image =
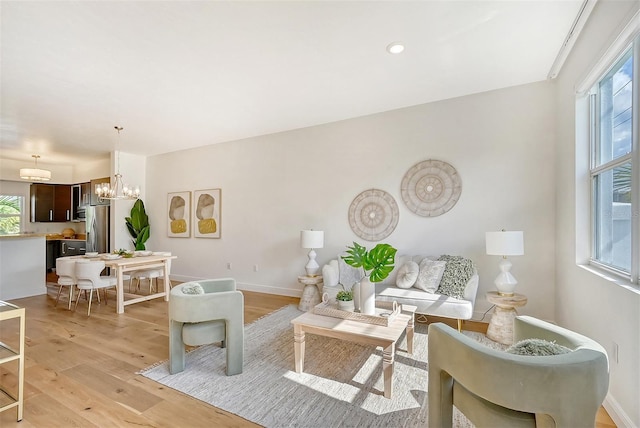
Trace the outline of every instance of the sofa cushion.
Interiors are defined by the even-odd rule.
[[[510,346],[505,352],[518,355],[533,356],[547,356],[565,354],[573,351],[569,348],[559,344],[541,339],[530,338],[522,340]]]
[[[420,262],[419,268],[419,272],[415,281],[414,287],[430,293],[435,293],[438,288],[444,273],[446,265],[446,261],[436,261],[426,258]]]
[[[362,268],[355,268],[349,265],[340,257],[338,259],[340,283],[346,287],[345,289],[351,289],[355,283],[358,283],[364,277],[364,273]]]
[[[418,264],[412,261],[408,261],[401,266],[398,271],[396,279],[396,286],[404,289],[411,288],[415,283],[419,273],[419,268]]]
[[[407,304],[417,306],[416,313],[452,318],[465,319],[470,319],[473,315],[473,302],[462,299],[456,299],[445,295],[428,293],[414,287],[407,289],[402,289],[394,286],[376,283],[376,300],[391,302],[396,301],[400,304]]]
[[[441,255],[438,260],[441,261],[446,261],[446,264],[442,279],[436,292],[442,294],[459,299],[463,298],[465,288],[469,280],[475,274],[475,268],[473,263],[471,260],[458,256]]]
[[[324,265],[322,271],[323,280],[324,286],[328,286],[333,287],[339,285],[339,269],[338,260],[333,259],[329,263]]]

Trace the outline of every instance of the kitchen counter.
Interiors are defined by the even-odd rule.
[[[49,241],[55,240],[74,241],[86,241],[86,235],[82,234],[78,234],[73,238],[65,238],[63,235],[59,234],[46,234],[46,240]]]
[[[44,294],[46,293],[45,281],[46,243],[44,234],[22,234],[18,235],[6,235],[0,236],[0,300],[8,300]]]
[[[0,235],[0,239],[15,239],[34,238],[41,238],[45,236],[45,234],[25,233],[21,234]]]

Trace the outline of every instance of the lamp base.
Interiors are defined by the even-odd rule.
[[[316,261],[315,259],[316,257],[316,253],[312,248],[308,254],[309,260],[305,267],[306,274],[311,277],[318,276],[318,273],[320,269],[320,267]]]
[[[515,288],[518,282],[515,278],[509,271],[512,265],[509,259],[503,258],[499,264],[500,274],[496,278],[494,282],[498,291],[499,295],[504,296],[513,296]]]

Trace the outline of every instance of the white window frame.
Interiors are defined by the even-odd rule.
[[[640,203],[640,148],[639,140],[640,118],[640,27],[636,24],[626,36],[626,44],[621,44],[619,39],[615,50],[611,49],[605,57],[609,58],[605,68],[602,60],[596,68],[597,74],[592,70],[590,79],[582,87],[589,83],[591,88],[597,88],[598,84],[611,70],[616,63],[631,49],[633,57],[633,82],[632,101],[633,105],[632,120],[632,145],[630,153],[600,165],[596,164],[598,146],[600,113],[596,93],[590,90],[589,95],[589,138],[590,142],[589,153],[590,162],[588,175],[590,192],[590,255],[589,264],[595,267],[617,275],[629,281],[633,284],[639,284],[640,266],[640,216],[638,215]],[[596,204],[594,184],[594,177],[602,172],[630,162],[632,166],[631,191],[631,264],[629,272],[607,265],[595,259],[595,255],[597,243],[596,231]]]
[[[20,204],[20,214],[8,214],[0,213],[0,218],[19,217],[19,231],[16,233],[20,234],[24,232],[25,222],[26,217],[25,212],[26,206],[25,199],[24,195],[11,194],[7,193],[1,196],[13,196],[19,198]]]

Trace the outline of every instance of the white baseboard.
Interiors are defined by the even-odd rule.
[[[618,428],[638,428],[624,411],[619,404],[612,395],[608,393],[604,401],[603,406],[606,410],[611,418],[614,422]]]
[[[266,286],[262,285],[243,283],[237,283],[237,288],[241,290],[251,291],[255,292],[285,296],[294,297],[301,297],[302,293],[302,290],[295,290],[287,288]]]
[[[252,291],[261,293],[279,295],[293,297],[301,297],[302,293],[302,290],[268,286],[264,285],[244,283],[237,282],[236,285],[238,290]],[[183,282],[203,280],[207,278],[194,277],[181,275],[175,275],[171,274],[169,278],[173,281]]]

